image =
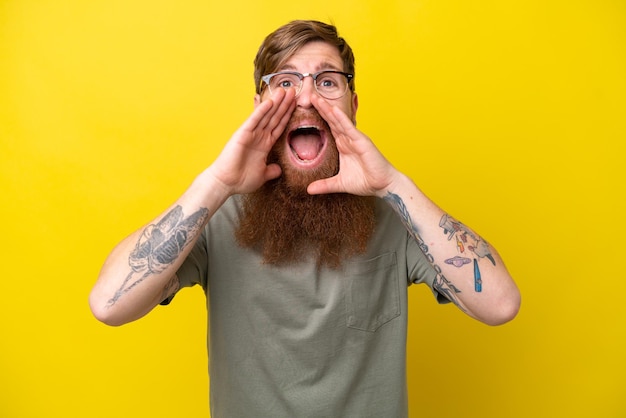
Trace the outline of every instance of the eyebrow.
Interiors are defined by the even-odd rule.
[[[316,68],[315,72],[319,71],[328,70],[342,71],[344,70],[331,63],[327,61],[325,61],[316,67]],[[296,67],[294,65],[290,64],[285,64],[280,67],[276,70],[277,72],[284,71],[296,71]]]

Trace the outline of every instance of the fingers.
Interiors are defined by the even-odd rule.
[[[295,89],[289,89],[286,93],[278,108],[274,118],[276,118],[276,124],[272,130],[272,136],[277,139],[282,133],[286,127],[296,106],[295,95]],[[272,126],[271,122],[269,126]]]
[[[339,108],[331,105],[326,100],[315,95],[312,95],[311,101],[313,105],[328,124],[333,132],[337,134],[346,134],[351,129],[355,128],[353,121]]]
[[[267,100],[260,103],[254,110],[242,126],[242,128],[251,131],[261,128],[267,124],[268,113],[273,113],[272,110],[274,104],[271,100]]]
[[[273,132],[282,125],[283,130],[295,106],[295,90],[292,89],[286,90],[279,89],[270,97],[259,104],[251,116],[250,120],[251,124],[249,127],[252,130],[264,130],[269,132]]]

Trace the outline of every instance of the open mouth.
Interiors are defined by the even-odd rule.
[[[310,125],[297,127],[289,133],[289,139],[288,144],[295,161],[301,165],[313,165],[320,160],[326,145],[326,140],[325,133],[316,126]]]

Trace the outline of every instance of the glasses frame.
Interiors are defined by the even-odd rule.
[[[270,84],[271,80],[274,76],[288,74],[297,76],[299,78],[300,82],[296,90],[296,98],[302,90],[304,78],[308,77],[312,78],[315,90],[319,95],[329,100],[337,100],[344,96],[350,88],[350,84],[354,78],[354,74],[352,74],[336,70],[323,70],[313,73],[302,73],[295,71],[282,71],[265,75],[260,78],[266,84],[270,94],[273,94]],[[317,82],[316,81],[319,76],[326,73],[334,73],[343,75],[346,78],[347,82],[345,90],[339,97],[329,98],[318,90]]]

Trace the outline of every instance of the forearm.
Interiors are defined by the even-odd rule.
[[[176,272],[187,256],[210,218],[229,196],[228,192],[213,180],[207,170],[198,177],[184,194],[166,211],[145,227],[138,230],[122,241],[110,254],[104,264],[89,299],[91,310],[98,319],[110,325],[120,325],[140,318],[178,289],[178,280]]]
[[[279,176],[282,171],[277,164],[267,164],[267,155],[284,129],[295,107],[295,92],[291,89],[287,91],[281,90],[270,99],[256,105],[251,115],[233,135],[212,165],[199,175],[190,187],[176,203],[146,227],[137,231],[120,243],[112,252],[106,261],[90,296],[90,306],[95,316],[104,322],[114,325],[122,324],[141,317],[176,290],[179,284],[175,273],[188,255],[209,219],[230,195],[248,193],[258,189],[264,183]]]
[[[434,203],[406,176],[399,174],[381,196],[393,207],[417,242],[437,273],[434,285],[435,289],[469,315],[487,324],[494,325],[505,323],[514,317],[519,309],[520,297],[518,290],[496,250],[474,231],[452,218]]]

